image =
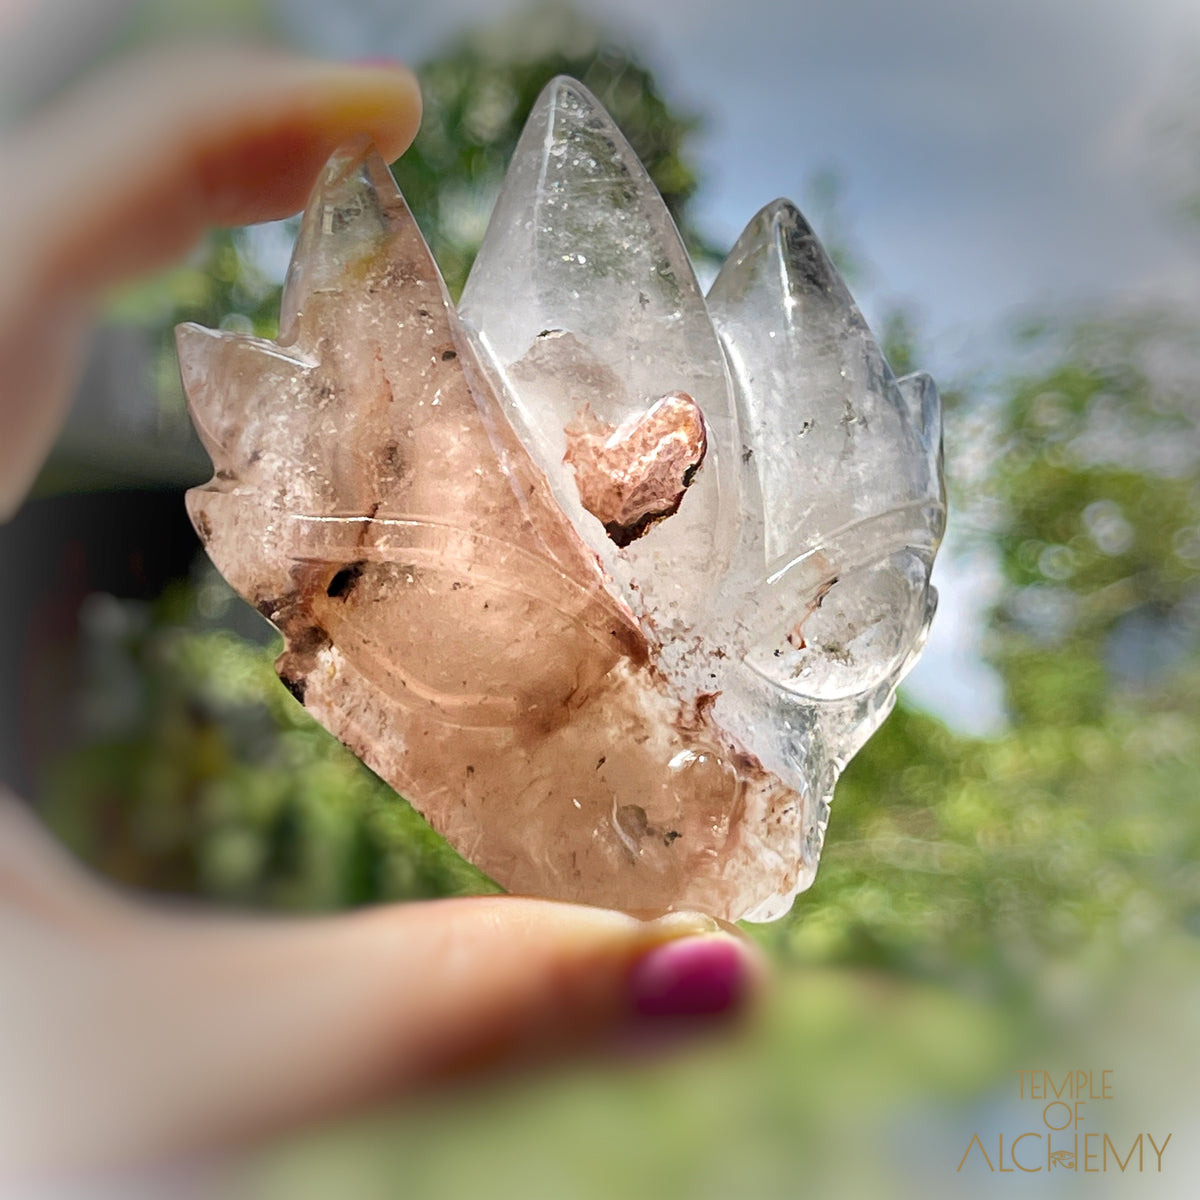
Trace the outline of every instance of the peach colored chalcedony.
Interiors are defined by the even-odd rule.
[[[458,311],[386,166],[364,145],[331,159],[308,207],[287,281],[278,343],[182,325],[178,337],[183,378],[197,428],[214,461],[214,480],[189,494],[189,511],[209,554],[232,585],[284,633],[279,676],[306,709],[408,799],[465,856],[512,891],[639,910],[695,908],[729,919],[778,917],[814,876],[836,775],[891,708],[896,684],[917,656],[934,609],[929,572],[941,533],[940,410],[928,376],[895,380],[832,265],[797,211],[777,201],[752,221],[705,299],[662,201],[608,115],[578,83],[552,82],[531,116]]]

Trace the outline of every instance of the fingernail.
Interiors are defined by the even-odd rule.
[[[652,918],[644,916],[643,938],[647,947],[689,937],[720,933],[724,928],[715,918],[695,911],[684,910],[666,913]]]
[[[676,939],[653,948],[634,963],[629,980],[629,995],[633,1011],[641,1020],[692,1019],[711,1020],[733,1015],[742,1009],[750,994],[751,972],[745,949],[733,938],[723,934]]]

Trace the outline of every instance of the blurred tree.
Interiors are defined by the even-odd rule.
[[[413,147],[391,167],[455,299],[461,293],[524,122],[539,92],[556,74],[570,74],[584,82],[608,108],[638,154],[661,193],[697,265],[717,268],[725,253],[704,237],[692,217],[691,202],[700,183],[693,150],[702,121],[666,99],[650,69],[628,45],[562,3],[547,3],[517,15],[501,25],[467,33],[417,68],[424,100],[423,122]],[[184,320],[273,338],[277,332],[280,294],[287,258],[281,251],[294,240],[298,218],[263,227],[213,230],[189,261],[151,281],[125,289],[111,299],[107,320],[151,330],[148,367],[161,416],[191,448],[196,444],[185,411],[174,345],[174,326]],[[54,491],[80,473],[79,462],[54,463],[39,491]],[[839,193],[832,173],[822,194],[832,215]],[[84,440],[94,444],[99,431],[89,428]]]
[[[992,656],[1005,675],[1015,715],[1031,723],[1102,717],[1117,696],[1151,692],[1191,657],[1200,615],[1200,410],[1194,393],[1200,374],[1200,329],[1170,313],[1150,311],[1085,321],[1062,332],[1033,328],[1025,336],[1033,348],[1056,359],[1050,368],[1014,382],[999,421],[1002,452],[987,486],[998,516],[993,531],[1008,586],[995,620]]]
[[[64,838],[102,870],[129,883],[172,891],[200,891],[232,902],[281,907],[336,907],[372,899],[423,896],[492,887],[429,831],[409,807],[307,717],[278,687],[261,641],[219,632],[211,617],[218,611],[226,623],[249,610],[204,566],[197,582],[179,585],[151,606],[99,598],[82,620],[88,670],[81,721],[86,747],[52,766],[41,786],[42,807]],[[696,230],[688,209],[698,183],[689,148],[700,122],[667,102],[648,67],[602,28],[561,5],[551,3],[485,32],[466,35],[418,68],[426,107],[418,141],[393,169],[454,295],[461,291],[526,115],[543,86],[557,74],[572,74],[597,93],[637,150],[695,256],[720,258]],[[172,333],[183,320],[270,337],[277,332],[281,279],[296,221],[254,228],[215,231],[188,262],[152,282],[114,296],[109,318],[154,330],[153,389],[165,411],[184,410]]]
[[[816,884],[788,918],[757,934],[786,959],[867,963],[1008,991],[1047,977],[1030,967],[1074,956],[1103,968],[1142,939],[1200,932],[1200,811],[1185,802],[1200,771],[1200,584],[1200,498],[1195,381],[1200,378],[1200,330],[1180,318],[1144,311],[1030,328],[1018,349],[1021,363],[983,398],[950,393],[949,439],[958,525],[997,553],[1005,582],[986,632],[988,652],[1007,684],[1012,726],[993,740],[965,738],[903,704],[848,769],[835,801],[826,855]],[[149,607],[103,602],[86,625],[96,687],[85,695],[91,744],[47,776],[43,799],[56,824],[80,852],[120,878],[258,905],[330,908],[377,898],[440,894],[489,886],[274,685],[269,648],[227,630],[243,607],[208,573]],[[455,291],[464,281],[524,115],[547,79],[563,71],[581,77],[612,110],[662,190],[695,253],[712,253],[692,225],[688,206],[698,181],[687,150],[697,124],[665,102],[646,67],[588,23],[553,8],[545,21],[465,38],[420,69],[428,106],[421,136],[395,172]],[[270,231],[226,231],[163,285],[149,318],[165,330],[178,318],[272,333],[280,273]],[[898,372],[919,364],[916,320],[902,308],[886,320],[882,339]],[[835,210],[839,193],[832,176],[823,182],[826,210]],[[835,220],[836,244],[852,245]]]
[[[412,148],[393,167],[398,181],[455,297],[461,292],[525,120],[544,84],[560,73],[576,77],[597,95],[631,143],[663,197],[693,256],[719,264],[723,254],[702,236],[691,217],[690,203],[700,183],[691,149],[701,125],[698,117],[680,110],[665,99],[654,76],[629,45],[611,37],[601,27],[561,4],[550,4],[522,14],[497,27],[468,34],[419,69],[425,105],[421,129]]]
[[[691,203],[700,183],[693,149],[703,122],[665,98],[652,71],[627,44],[565,5],[549,2],[498,25],[466,34],[417,67],[424,103],[422,122],[415,143],[391,168],[455,298],[461,292],[526,117],[542,88],[559,73],[579,78],[601,100],[629,140],[664,199],[692,256],[718,266],[725,253],[702,235],[691,215]],[[274,271],[264,268],[262,230],[215,230],[189,264],[121,298],[116,316],[159,324],[167,334],[179,319],[275,335],[282,271],[279,256],[273,253]],[[834,175],[826,188],[831,212],[838,193]],[[290,241],[297,222],[284,222],[284,239]]]
[[[805,961],[868,962],[1011,991],[1037,987],[1056,976],[1037,967],[1068,961],[1115,969],[1137,945],[1200,934],[1200,813],[1193,801],[1200,760],[1200,416],[1194,393],[1200,374],[1200,329],[1175,314],[1141,311],[1030,327],[1021,340],[1027,367],[999,387],[991,403],[950,411],[952,441],[958,441],[967,419],[991,439],[982,472],[955,496],[962,518],[999,554],[1004,583],[984,634],[990,657],[1006,683],[1011,719],[1009,732],[988,741],[961,737],[903,704],[850,766],[836,795],[826,853],[816,885],[785,922],[760,934],[783,955]]]
[[[88,735],[84,747],[54,763],[43,779],[40,805],[61,837],[107,875],[133,885],[174,892],[198,892],[231,904],[290,909],[334,909],[379,898],[415,898],[494,890],[494,885],[450,850],[411,808],[311,719],[278,683],[271,664],[281,645],[249,611],[205,562],[192,580],[171,587],[151,604],[95,594],[82,611],[86,667],[78,713]],[[249,620],[254,637],[230,629]]]

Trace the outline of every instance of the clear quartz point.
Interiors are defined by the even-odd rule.
[[[738,432],[725,361],[685,248],[664,203],[632,148],[598,101],[576,81],[559,77],[546,87],[527,121],[459,305],[461,317],[482,350],[507,411],[564,511],[619,585],[626,604],[661,633],[682,632],[700,623],[714,587],[727,563],[738,515],[736,463]],[[681,446],[678,478],[694,473],[672,518],[651,525],[619,554],[600,517],[583,507],[577,466],[581,437],[654,431],[654,406],[676,393],[688,397],[703,415],[707,443],[702,460]]]
[[[279,343],[181,325],[179,359],[194,420],[214,463],[214,480],[188,494],[189,513],[211,557],[233,585],[284,633],[279,676],[307,710],[414,804],[458,850],[512,891],[644,911],[694,907],[728,919],[777,917],[813,878],[836,775],[891,707],[896,683],[917,655],[934,608],[928,573],[941,531],[940,418],[936,390],[927,375],[895,381],[846,290],[798,212],[779,202],[753,220],[704,302],[664,203],[612,120],[580,84],[559,78],[544,91],[522,137],[458,313],[388,169],[365,144],[333,157],[308,206],[287,280]]]
[[[744,231],[709,291],[707,306],[729,357],[743,433],[743,532],[725,592],[731,640],[737,645],[713,716],[730,732],[753,746],[760,760],[806,799],[799,829],[799,868],[791,894],[782,891],[747,916],[765,919],[785,912],[795,891],[810,885],[821,849],[833,789],[840,771],[892,709],[896,686],[921,651],[937,602],[928,578],[944,524],[940,411],[935,384],[926,374],[897,382],[842,280],[810,227],[792,204],[780,199],[759,212]]]

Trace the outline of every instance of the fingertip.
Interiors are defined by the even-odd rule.
[[[159,267],[181,254],[211,225],[239,225],[286,217],[301,210],[320,169],[338,146],[365,133],[389,162],[407,150],[421,122],[421,95],[415,75],[399,63],[358,65],[306,58],[253,46],[209,46],[192,49],[168,48],[131,58],[81,83],[28,123],[7,149],[29,184],[14,199],[20,209],[12,219],[28,234],[28,269],[44,292],[83,295]],[[89,205],[79,208],[80,188],[87,188]]]
[[[220,225],[247,224],[286,216],[303,209],[314,181],[330,155],[351,139],[366,137],[389,163],[400,157],[410,146],[420,124],[422,105],[419,85],[413,72],[399,64],[362,65],[301,61],[288,63],[271,82],[266,71],[260,86],[271,98],[252,119],[247,108],[226,121],[199,124],[193,143],[191,179],[198,187],[205,222]]]
[[[703,1025],[728,1022],[744,1015],[751,1007],[761,988],[763,977],[762,963],[746,940],[723,932],[678,938],[658,945],[635,960],[628,978],[629,1011],[635,1025],[643,1027],[663,1022]]]
[[[332,64],[329,68],[329,104],[326,114],[329,130],[337,143],[356,133],[367,133],[385,160],[390,162],[400,157],[410,146],[419,128],[422,112],[422,100],[419,83],[414,73],[403,64],[385,60],[372,60],[351,64]]]
[[[578,1054],[670,1049],[677,1041],[736,1026],[755,1006],[765,974],[758,951],[741,934],[702,914],[684,911],[649,920],[606,909],[509,896],[431,902],[421,910],[393,914],[418,935],[406,940],[408,964],[424,960],[421,989],[405,988],[404,1000],[426,1015],[403,1022],[403,1028],[425,1027],[419,1045],[405,1044],[406,1073],[410,1079],[458,1078],[501,1065],[531,1065]]]

